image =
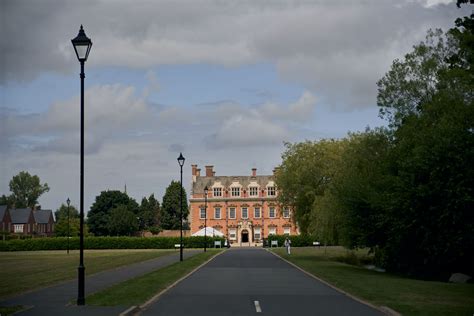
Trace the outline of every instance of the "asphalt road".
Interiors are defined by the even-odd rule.
[[[262,248],[235,248],[225,252],[165,293],[154,303],[149,306],[143,311],[141,315],[201,315],[205,316],[218,315],[283,315],[287,316],[310,315],[382,315],[380,312],[349,297],[340,293],[302,272]]]

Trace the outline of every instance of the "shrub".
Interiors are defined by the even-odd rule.
[[[138,237],[84,237],[84,249],[173,249],[175,244],[180,244],[180,237],[152,237],[148,238]],[[0,251],[27,251],[50,250],[63,250],[67,249],[67,237],[54,237],[52,238],[39,238],[23,240],[18,240],[0,241]],[[197,236],[195,237],[183,237],[183,243],[185,248],[200,248],[204,247],[205,237]],[[72,237],[69,241],[69,249],[79,249],[79,237]],[[213,246],[215,240],[221,240],[224,244],[224,238],[216,237],[207,237],[207,247]]]
[[[313,242],[318,240],[317,238],[311,235],[289,235],[291,236],[283,235],[271,235],[267,237],[268,241],[268,246],[270,246],[272,240],[277,240],[279,246],[283,246],[284,242],[287,237],[290,239],[292,248],[293,247],[302,247],[313,246]]]

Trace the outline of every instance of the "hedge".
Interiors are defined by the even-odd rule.
[[[313,246],[313,242],[318,241],[320,240],[311,235],[289,235],[291,236],[285,235],[269,235],[267,239],[268,241],[267,247],[268,246],[270,246],[272,240],[277,240],[278,242],[278,246],[283,246],[284,244],[285,239],[288,237],[291,242],[291,246],[294,247],[302,247]]]
[[[180,237],[151,237],[147,238],[141,237],[84,237],[84,249],[173,249],[175,244],[180,244]],[[18,240],[0,241],[0,251],[27,251],[50,250],[66,250],[68,245],[67,241],[67,237],[52,237],[48,238],[39,238],[23,240]],[[183,243],[185,248],[203,248],[205,240],[203,236],[197,236],[195,237],[183,237]],[[79,249],[79,237],[72,237],[69,241],[69,249]],[[208,248],[214,246],[214,240],[220,240],[224,245],[224,238],[216,237],[207,237]]]

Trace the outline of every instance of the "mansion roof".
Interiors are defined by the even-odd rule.
[[[261,176],[224,176],[202,177],[197,177],[195,182],[193,182],[193,193],[200,193],[204,191],[206,185],[210,190],[215,184],[219,183],[225,188],[230,188],[234,182],[240,185],[245,188],[249,187],[252,183],[256,183],[259,188],[265,188],[270,181],[274,181],[274,175],[263,175]]]

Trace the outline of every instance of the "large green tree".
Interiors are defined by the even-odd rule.
[[[104,236],[111,235],[108,223],[110,219],[110,211],[120,205],[124,205],[127,209],[138,216],[139,207],[136,201],[128,196],[127,194],[120,191],[112,190],[102,191],[96,198],[87,216],[88,218],[87,222],[91,233],[97,236]]]
[[[49,191],[49,187],[47,183],[41,184],[40,179],[37,175],[31,175],[25,171],[21,171],[20,173],[12,178],[9,184],[9,188],[13,195],[10,196],[11,202],[15,208],[24,208],[28,207],[33,208],[38,204],[38,198],[44,193]]]
[[[130,235],[138,231],[139,227],[139,223],[138,218],[135,213],[129,210],[129,208],[125,205],[119,205],[110,210],[109,219],[107,225],[109,234],[119,236]]]
[[[167,188],[162,202],[160,219],[161,221],[161,228],[174,230],[175,229],[180,229],[180,202],[182,197],[183,205],[183,227],[185,228],[188,226],[187,221],[188,215],[189,213],[187,201],[187,195],[185,190],[178,181],[172,181],[170,185]]]
[[[148,198],[143,196],[141,203],[138,216],[139,218],[140,229],[147,229],[151,227],[160,227],[160,206],[159,201],[155,199],[154,194],[151,194]]]
[[[78,236],[79,234],[80,222],[79,217],[79,213],[75,206],[72,205],[68,207],[67,205],[63,204],[55,212],[55,218],[56,222],[54,231],[56,236],[68,236],[68,229],[70,236]],[[69,220],[68,217],[68,210],[69,212]]]
[[[286,143],[286,150],[281,157],[283,161],[276,173],[276,183],[279,190],[279,200],[282,205],[288,205],[293,207],[294,213],[294,218],[298,224],[300,229],[304,233],[310,233],[309,228],[311,221],[311,214],[314,202],[318,196],[323,196],[325,191],[334,175],[337,170],[337,163],[344,148],[346,140],[322,140],[314,142],[309,141],[294,144]]]

